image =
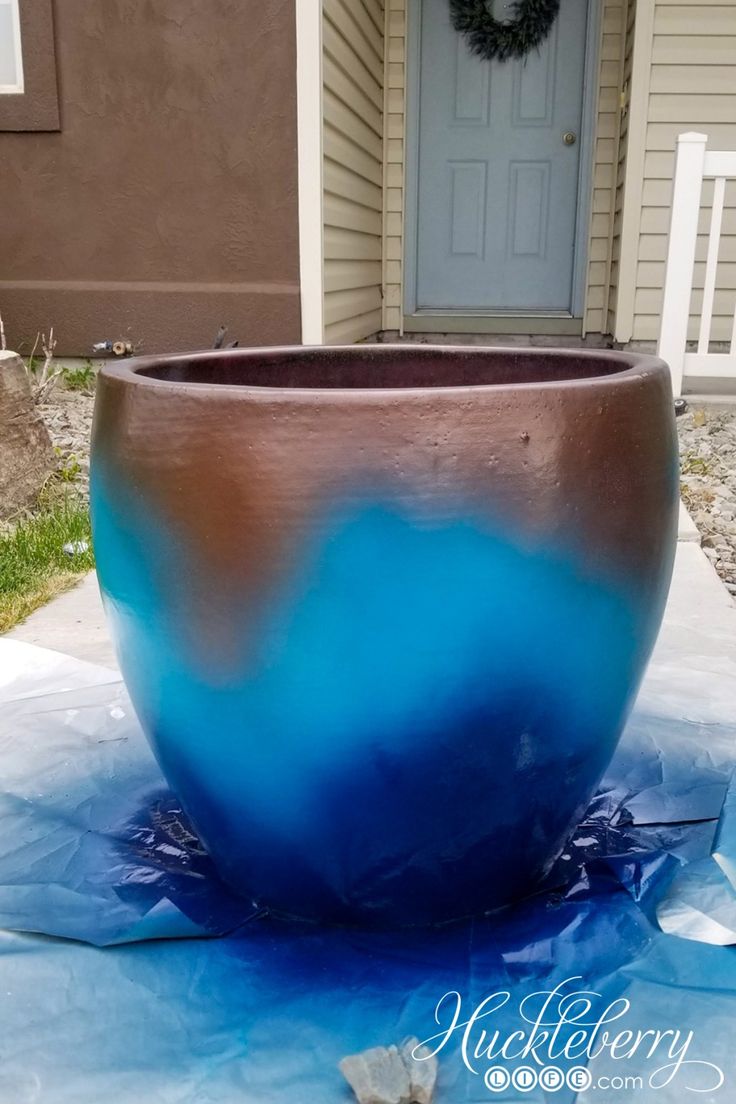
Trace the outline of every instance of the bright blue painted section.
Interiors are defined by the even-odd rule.
[[[247,651],[255,629],[239,596],[232,594],[232,616],[243,624],[243,660],[227,683],[210,675],[186,646],[174,610],[185,608],[194,570],[189,551],[149,513],[139,512],[120,488],[105,488],[100,465],[93,477],[94,535],[98,569],[131,695],[166,773],[226,877],[259,902],[304,916],[351,920],[367,910],[390,922],[421,922],[461,915],[525,893],[560,848],[611,756],[648,652],[652,626],[640,617],[635,597],[583,577],[571,556],[519,547],[507,533],[491,532],[470,517],[438,527],[403,515],[395,505],[370,503],[347,514],[336,511],[254,633],[258,647]]]

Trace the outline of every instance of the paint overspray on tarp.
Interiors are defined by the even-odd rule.
[[[732,1024],[736,1008],[736,954],[724,945],[720,894],[704,882],[698,903],[703,922],[683,938],[663,932],[657,920],[688,870],[733,854],[729,785],[734,763],[734,729],[723,723],[679,719],[644,694],[645,713],[636,711],[596,797],[542,893],[485,919],[425,931],[377,932],[287,924],[260,915],[223,885],[161,777],[116,674],[28,646],[1,643],[0,734],[4,766],[0,863],[0,925],[21,934],[6,934],[0,943],[3,989],[0,1098],[49,1104],[99,1104],[100,1099],[261,1104],[350,1099],[336,1063],[345,1055],[414,1035],[423,1041],[441,1031],[433,1016],[443,995],[456,992],[468,1013],[497,991],[512,994],[492,1022],[501,1040],[523,1026],[518,1004],[533,992],[593,990],[598,1012],[630,1002],[620,1030],[677,1030],[680,1050],[692,1031],[684,1057],[670,1081],[645,1094],[621,1090],[614,1098],[675,1104],[691,1098],[720,1103],[728,1089],[713,1089],[718,1071],[733,1085]],[[542,1090],[490,1094],[483,1077],[492,1062],[483,1057],[465,1066],[458,1032],[442,1048],[436,1101],[546,1100]],[[584,1065],[598,1077],[657,1074],[663,1083],[679,1060],[668,1057],[669,1038],[649,1057],[616,1060],[605,1047],[594,1060],[555,1058],[561,1068]],[[586,1104],[603,1096],[593,1088],[556,1094],[554,1098]],[[450,1005],[447,998],[438,1013],[447,1027]]]

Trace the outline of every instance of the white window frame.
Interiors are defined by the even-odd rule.
[[[9,7],[11,12],[11,20],[13,28],[13,41],[16,64],[16,83],[12,85],[0,84],[0,94],[22,94],[24,90],[24,82],[22,48],[20,23],[19,0],[0,0],[0,6]]]

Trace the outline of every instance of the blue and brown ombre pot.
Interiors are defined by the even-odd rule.
[[[328,922],[404,925],[438,922],[491,909],[530,893],[559,855],[613,754],[660,626],[675,548],[678,491],[675,430],[668,368],[652,358],[604,352],[373,345],[350,347],[259,349],[135,360],[102,370],[95,414],[92,478],[94,539],[101,588],[129,693],[167,779],[180,798],[224,878],[247,898],[280,914]]]

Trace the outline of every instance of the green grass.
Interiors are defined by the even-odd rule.
[[[67,589],[94,566],[94,557],[91,548],[81,554],[70,556],[62,548],[69,542],[91,541],[89,513],[86,505],[77,496],[41,505],[35,514],[19,519],[0,534],[0,633],[7,631],[53,597]]]
[[[88,393],[94,392],[96,381],[96,370],[89,359],[85,364],[77,367],[65,367],[62,372],[62,379],[65,387],[70,390],[81,391]]]
[[[681,470],[682,474],[692,474],[704,476],[710,474],[710,466],[707,460],[699,456],[693,452],[688,452],[681,461]]]

